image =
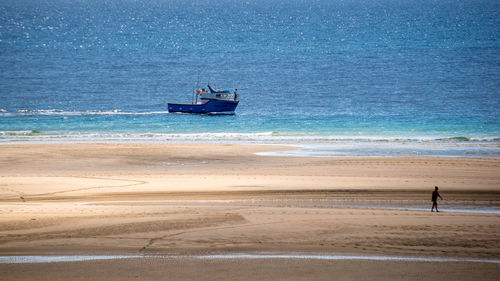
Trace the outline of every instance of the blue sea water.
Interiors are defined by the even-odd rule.
[[[500,157],[500,2],[493,0],[450,1],[410,0],[195,0],[1,0],[0,5],[0,143],[25,142],[133,141],[150,142],[235,142],[300,144],[305,155],[399,155]],[[224,89],[238,88],[241,100],[235,115],[214,116],[206,115],[168,114],[167,102],[190,103],[194,84],[199,80]]]

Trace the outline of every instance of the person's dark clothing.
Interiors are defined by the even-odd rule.
[[[434,192],[433,190],[432,197],[432,201],[435,202],[437,201],[438,195],[440,198],[440,196],[437,190],[435,190]]]

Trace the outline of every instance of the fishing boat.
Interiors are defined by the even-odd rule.
[[[193,92],[194,96],[191,104],[184,104],[168,103],[168,112],[184,113],[227,114],[233,114],[239,102],[238,98],[237,89],[232,93],[230,90],[219,90],[215,89],[208,83],[208,91],[203,88]]]

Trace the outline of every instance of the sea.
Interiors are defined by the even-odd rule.
[[[216,143],[289,144],[297,148],[277,155],[304,156],[402,156],[500,157],[500,2],[495,0],[70,0],[0,0],[0,144],[25,143],[95,142]],[[167,102],[191,103],[194,86],[204,87],[209,83],[219,89],[238,90],[240,101],[234,115],[200,115],[168,113]]]

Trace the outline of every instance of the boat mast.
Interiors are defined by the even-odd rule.
[[[198,104],[198,98],[199,84],[200,76],[198,72],[198,75],[195,90],[194,89],[195,97],[196,97],[195,100],[195,104]]]
[[[192,103],[190,104],[194,104],[195,94],[195,88],[194,86],[192,91],[193,93],[192,99]]]

